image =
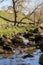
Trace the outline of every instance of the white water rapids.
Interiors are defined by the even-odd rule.
[[[28,42],[29,44],[29,40],[26,38],[22,36],[18,36],[23,39],[23,41],[25,44],[26,46]]]

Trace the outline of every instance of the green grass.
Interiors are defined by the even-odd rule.
[[[14,29],[10,28],[6,29],[0,29],[0,35],[4,35],[2,34],[7,35],[12,35],[14,32],[14,34],[21,33],[25,32],[25,29],[23,28],[19,28],[17,29],[16,27],[16,30],[14,26]]]

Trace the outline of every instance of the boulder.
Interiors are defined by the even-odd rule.
[[[3,46],[4,45],[4,41],[2,37],[0,37],[0,46]]]
[[[35,28],[33,31],[33,33],[38,33],[38,31],[39,33],[38,28]]]
[[[10,39],[6,39],[4,42],[4,46],[5,45],[11,46],[12,44],[11,40]]]
[[[3,48],[4,47],[0,46],[0,54],[3,54],[4,52]]]
[[[40,26],[41,29],[43,29],[43,23],[41,23]]]
[[[27,33],[22,36],[29,39],[29,36],[33,36],[33,34],[31,33]]]
[[[43,55],[42,53],[39,59],[39,64],[42,65],[43,65]]]
[[[11,40],[13,45],[17,45],[20,46],[25,45],[22,38],[18,37],[13,37]]]
[[[43,38],[42,41],[40,43],[40,49],[43,53]]]
[[[4,50],[6,54],[6,52],[9,53],[13,53],[13,51],[11,47],[9,46],[3,46],[3,50]]]
[[[35,35],[35,43],[38,43],[42,41],[42,36],[40,35]]]

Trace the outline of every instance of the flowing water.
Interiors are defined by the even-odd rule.
[[[25,44],[26,46],[28,42],[29,44],[29,40],[26,38],[22,36],[18,36],[23,39],[23,41]]]
[[[13,55],[12,56],[3,58],[4,57],[0,57],[0,65],[40,65],[39,62],[39,58],[41,54],[43,54],[40,50],[37,50],[37,51],[33,53],[34,57],[30,58],[29,57],[25,59],[22,58],[23,55],[27,55],[25,53],[19,54],[19,50],[16,50],[16,53]]]

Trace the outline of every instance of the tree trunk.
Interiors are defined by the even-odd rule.
[[[35,11],[34,14],[34,27],[36,27],[35,16]]]
[[[14,14],[14,25],[16,25],[17,20],[16,19],[17,15],[16,14],[15,4],[14,0],[12,0],[13,4],[13,8]]]

